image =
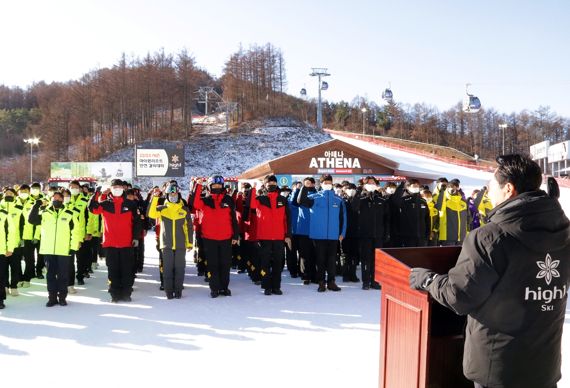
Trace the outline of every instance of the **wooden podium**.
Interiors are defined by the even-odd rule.
[[[396,248],[376,250],[375,271],[375,279],[382,285],[381,308],[380,388],[472,388],[474,384],[463,377],[462,368],[465,318],[457,315],[433,300],[427,292],[412,290],[409,286],[409,276],[411,267],[421,267],[431,269],[443,275],[456,264],[461,247],[427,247],[425,248]]]

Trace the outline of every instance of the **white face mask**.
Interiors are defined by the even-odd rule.
[[[280,192],[280,195],[284,197],[288,197],[289,196],[289,192],[283,191],[284,192]]]
[[[346,193],[349,197],[354,197],[356,193],[356,190],[354,189],[348,189],[347,188]]]
[[[175,195],[170,195],[168,196],[169,202],[173,203],[177,203],[179,199],[179,198],[177,194],[173,194]]]
[[[118,197],[122,196],[123,192],[123,188],[113,188],[112,187],[111,192],[114,197]]]
[[[336,195],[341,196],[343,192],[342,188],[338,188],[340,189],[336,189],[334,190]]]
[[[19,196],[19,198],[23,200],[27,200],[29,198],[29,194],[27,193],[20,193]]]
[[[369,192],[373,192],[377,190],[377,186],[373,184],[365,184],[364,187],[365,190]]]
[[[71,188],[70,191],[71,195],[74,196],[78,195],[80,191],[80,189],[76,188]]]
[[[333,186],[332,184],[321,184],[321,188],[324,190],[331,190]]]
[[[40,190],[36,188],[32,188],[30,191],[30,194],[34,196],[38,196],[40,194]]]
[[[64,197],[63,199],[63,203],[66,204],[70,203],[71,201],[71,197]]]
[[[408,188],[408,191],[413,194],[416,194],[420,192],[420,188],[415,186],[412,186]]]
[[[386,189],[386,193],[390,195],[395,193],[395,189],[391,187]]]
[[[425,198],[426,202],[429,203],[433,202],[433,198],[431,197],[427,198]]]

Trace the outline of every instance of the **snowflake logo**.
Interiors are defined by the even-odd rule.
[[[560,273],[555,269],[559,266],[560,260],[552,260],[551,256],[548,253],[544,262],[540,261],[536,262],[540,270],[537,275],[537,279],[544,278],[547,284],[549,286],[553,278],[560,277]]]
[[[179,160],[179,159],[178,155],[173,155],[172,158],[171,157],[173,163],[177,163]]]

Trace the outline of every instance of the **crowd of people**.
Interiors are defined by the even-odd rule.
[[[469,231],[484,224],[491,206],[484,187],[467,198],[461,189],[459,180],[439,179],[433,190],[413,178],[399,183],[389,182],[383,185],[372,175],[357,182],[334,183],[331,175],[322,175],[317,183],[313,176],[281,188],[273,174],[260,181],[244,181],[232,190],[222,176],[216,175],[207,179],[192,178],[188,197],[184,199],[177,181],[168,181],[161,187],[154,187],[144,196],[140,189],[118,179],[113,180],[107,189],[94,188],[71,181],[68,188],[49,187],[44,192],[40,183],[3,188],[0,204],[0,308],[4,308],[6,295],[17,296],[19,288],[28,288],[32,278],[46,279],[48,294],[46,306],[67,305],[67,294],[76,293],[75,284],[83,285],[97,267],[99,259],[104,259],[108,270],[109,293],[112,302],[130,302],[136,273],[143,271],[147,230],[155,229],[156,247],[159,253],[161,289],[169,300],[182,298],[187,253],[192,251],[198,274],[209,284],[211,297],[230,296],[230,272],[233,267],[241,274],[247,273],[253,283],[261,287],[265,295],[282,295],[281,283],[282,273],[286,266],[291,278],[299,278],[306,285],[315,284],[318,292],[342,291],[336,282],[337,274],[345,282],[362,282],[362,290],[381,289],[374,279],[375,249],[385,247],[417,247],[461,244]]]

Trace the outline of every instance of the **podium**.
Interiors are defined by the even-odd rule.
[[[459,316],[450,310],[442,306],[426,292],[413,290],[409,286],[409,274],[412,267],[429,268],[440,274],[445,274],[454,266],[462,247],[426,247],[424,248],[403,248],[377,249],[375,255],[375,280],[382,285],[381,310],[380,379],[379,388],[472,388],[473,384],[463,376],[462,369],[465,317]]]

